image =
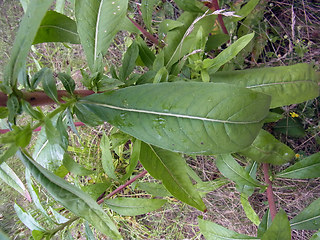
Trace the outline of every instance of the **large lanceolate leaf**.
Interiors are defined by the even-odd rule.
[[[120,30],[119,28],[126,15],[128,0],[89,0],[91,1],[83,0],[75,0],[75,10],[78,29],[79,37],[87,58],[89,66],[92,71],[95,71],[99,64],[97,61],[107,52],[108,48],[117,32]]]
[[[320,198],[313,202],[295,217],[290,221],[291,226],[293,229],[302,230],[315,230],[319,229],[320,223]]]
[[[299,103],[315,98],[319,95],[318,79],[316,74],[311,65],[302,63],[290,66],[286,66],[267,68],[254,69],[225,72],[218,72],[210,76],[212,82],[222,82],[244,87],[267,94],[272,96],[271,108],[276,108],[276,107]]]
[[[15,86],[17,82],[17,78],[19,73],[25,64],[28,53],[40,25],[42,19],[53,1],[54,0],[32,0],[28,5],[28,9],[21,22],[18,32],[16,36],[11,54],[11,58],[5,72],[4,80],[3,84],[7,86]]]
[[[261,130],[259,134],[250,147],[239,153],[255,161],[265,163],[270,163],[276,165],[281,165],[291,160],[294,156],[294,151],[286,145],[282,143],[265,130]]]
[[[278,177],[284,178],[305,179],[315,178],[320,177],[320,153],[317,153],[303,159],[281,172],[276,175]]]
[[[64,15],[54,11],[48,11],[42,21],[36,36],[33,42],[33,44],[41,43],[46,42],[67,42],[75,44],[79,44],[80,40],[77,31],[77,26],[75,21]]]
[[[83,108],[92,112],[90,117],[97,117],[114,125],[123,131],[143,141],[165,149],[190,154],[198,153],[203,154],[219,154],[239,151],[250,145],[257,135],[262,125],[263,120],[268,113],[270,97],[266,95],[231,85],[225,84],[202,83],[194,82],[176,82],[172,83],[146,84],[122,89],[107,93],[91,95],[78,101],[76,105],[78,109]]]
[[[23,163],[30,171],[34,178],[51,194],[53,198],[64,206],[78,216],[82,217],[92,224],[100,231],[113,239],[122,239],[116,227],[113,222],[110,218],[96,202],[88,195],[69,183],[43,168],[24,152],[20,150],[18,155],[20,159]]]
[[[238,233],[223,227],[215,223],[201,219],[199,218],[198,220],[201,233],[203,234],[206,240],[239,240],[244,239],[242,240],[249,239],[258,239],[258,238],[245,235],[241,234]]]
[[[187,172],[187,166],[185,161],[180,154],[168,151],[149,145],[145,143],[141,143],[140,161],[147,171],[155,178],[161,180],[163,184],[172,195],[178,199],[202,211],[204,211],[206,208],[200,196],[195,187],[192,183]]]

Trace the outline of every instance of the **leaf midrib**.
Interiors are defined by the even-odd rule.
[[[301,80],[297,81],[287,81],[289,82],[285,81],[281,82],[268,83],[264,83],[256,85],[248,86],[245,88],[249,89],[254,88],[265,87],[277,85],[293,84],[300,83],[304,83],[309,82],[317,84],[316,83],[316,82],[312,80]]]
[[[84,104],[89,104],[108,108],[118,110],[130,112],[142,113],[163,116],[181,118],[204,121],[220,123],[227,124],[239,124],[243,125],[250,124],[259,123],[262,121],[260,120],[254,121],[248,122],[250,121],[241,121],[243,122],[237,121],[232,121],[217,119],[215,119],[203,117],[189,115],[179,114],[174,113],[160,112],[148,110],[139,109],[127,108],[122,107],[113,105],[100,103],[92,102],[85,100],[81,100],[78,102],[82,102]]]
[[[64,29],[66,28],[59,27],[55,25],[41,25],[39,28],[39,29],[44,28],[54,28],[70,33],[76,36],[78,36],[77,32],[73,32],[72,30]]]

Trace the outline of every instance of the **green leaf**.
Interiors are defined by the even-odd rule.
[[[8,109],[5,107],[0,107],[0,119],[3,119],[8,117]]]
[[[192,154],[198,153],[205,154],[219,154],[239,151],[251,144],[260,130],[264,118],[268,113],[270,99],[268,96],[231,85],[193,82],[174,82],[172,83],[147,84],[126,88],[102,94],[95,94],[79,100],[76,104],[76,108],[85,108],[88,112],[86,116],[98,116],[102,121],[106,121],[138,139],[164,149]]]
[[[10,240],[8,236],[7,237],[7,233],[6,235],[2,230],[1,228],[0,230],[0,239],[5,240]]]
[[[60,135],[58,129],[53,124],[51,120],[51,119],[46,118],[44,119],[45,125],[45,130],[47,138],[49,142],[49,144],[53,145],[54,144],[59,144],[60,142]]]
[[[28,11],[27,10],[28,5],[30,1],[31,0],[20,0],[20,2],[23,8],[24,12]]]
[[[286,178],[301,179],[307,179],[320,177],[320,153],[316,153],[299,161],[292,166],[289,167],[283,171],[277,174],[276,177]]]
[[[318,230],[320,226],[320,198],[313,202],[307,207],[303,210],[295,217],[290,221],[291,228],[299,230]]]
[[[33,230],[32,232],[32,236],[34,240],[40,240],[44,239],[45,235],[45,232],[44,232],[37,230]]]
[[[261,239],[262,240],[291,240],[291,232],[290,225],[289,221],[285,212],[281,209],[276,215],[272,222],[271,226],[270,227],[264,234]]]
[[[216,165],[220,172],[226,177],[237,183],[242,185],[246,185],[256,187],[264,187],[258,181],[253,179],[245,169],[238,164],[230,154],[226,154],[222,155],[218,155],[216,158]]]
[[[150,69],[152,68],[155,58],[156,58],[154,54],[149,48],[146,44],[142,39],[138,39],[137,44],[138,42],[139,52],[139,56],[141,60],[144,64],[146,66]]]
[[[154,5],[159,1],[157,0],[142,0],[141,3],[141,8],[142,18],[146,26],[149,30],[151,30],[152,20],[152,16],[154,8]]]
[[[142,190],[154,196],[161,197],[165,197],[172,196],[172,194],[161,184],[153,182],[140,182],[135,186]]]
[[[260,238],[263,236],[263,235],[271,225],[272,224],[272,220],[269,208],[264,215],[258,228],[257,233],[257,237]]]
[[[256,213],[250,204],[248,198],[249,197],[242,193],[241,193],[240,197],[240,201],[246,215],[249,220],[257,226],[259,226],[260,222],[259,216]]]
[[[27,212],[20,206],[16,203],[14,205],[15,212],[16,212],[18,217],[24,225],[26,225],[31,231],[36,230],[44,232],[45,230],[32,216],[31,214]]]
[[[100,144],[100,148],[102,153],[101,158],[102,166],[104,171],[108,176],[109,177],[113,179],[117,179],[117,177],[115,174],[115,167],[113,162],[113,158],[110,149],[110,142],[108,137],[103,133]]]
[[[136,139],[133,144],[130,158],[130,162],[128,166],[126,168],[126,173],[121,179],[121,181],[124,181],[130,177],[136,168],[139,159],[141,146],[141,141]]]
[[[235,57],[254,37],[254,33],[251,33],[240,38],[226,49],[224,50],[218,55],[213,59],[205,59],[203,62],[204,68],[207,68],[210,75],[211,75],[218,71],[221,66],[227,63]]]
[[[79,216],[85,219],[98,229],[100,231],[110,237],[116,239],[122,239],[116,227],[113,222],[110,218],[96,202],[88,195],[76,187],[43,168],[31,158],[24,153],[25,152],[19,151],[19,158],[23,163],[30,171],[33,176],[52,196],[58,202],[78,216]]]
[[[233,21],[239,21],[243,19],[249,15],[257,5],[260,1],[261,0],[250,0],[250,1],[246,3],[242,8],[241,6],[241,9],[234,14],[238,15],[242,17],[234,17]]]
[[[14,145],[16,144],[12,144],[8,147],[9,148],[5,150],[4,153],[3,152],[0,156],[0,165],[6,161],[6,160],[15,155],[18,150],[18,146]]]
[[[31,116],[35,119],[38,120],[42,120],[44,118],[44,114],[43,113],[36,110],[31,106],[29,102],[22,100],[21,102],[23,111],[30,115]]]
[[[91,1],[83,0],[75,0],[75,12],[79,36],[90,68],[92,72],[96,72],[98,70],[97,61],[99,57],[105,55],[116,34],[120,30],[121,22],[125,19],[127,10],[128,0],[107,1],[101,0],[95,0]]]
[[[241,193],[243,193],[248,197],[252,195],[254,193],[255,187],[246,185],[237,184],[236,186],[237,190]],[[247,165],[245,169],[249,174],[252,178],[252,179],[256,180],[256,174],[258,166],[258,163],[256,161],[252,161]]]
[[[105,200],[104,203],[105,204],[111,209],[121,215],[126,216],[133,216],[145,214],[158,209],[167,202],[163,199],[155,199],[133,198],[125,198],[117,197],[119,198],[109,199]]]
[[[199,194],[196,190],[191,181],[187,173],[187,165],[184,159],[180,154],[171,152],[149,145],[145,143],[141,143],[140,161],[147,171],[155,178],[161,180],[163,184],[166,188],[173,196],[182,201],[202,211],[204,211],[206,208]]]
[[[26,60],[29,50],[36,35],[38,29],[40,25],[42,19],[45,15],[47,10],[52,4],[53,0],[30,0],[32,1],[28,4],[28,8],[26,13],[22,19],[20,26],[15,39],[11,53],[11,57],[8,65],[6,68],[4,76],[4,85],[13,87],[16,86],[18,74],[23,66],[25,66]]]
[[[176,0],[174,1],[178,7],[184,11],[195,12],[199,13],[203,12],[202,7],[203,9],[203,4],[196,0],[190,0],[186,1],[182,0]]]
[[[4,182],[15,190],[28,200],[30,202],[32,201],[30,195],[28,191],[21,180],[20,179],[10,167],[9,167],[5,162],[0,165],[0,179],[4,181]]]
[[[168,32],[165,41],[167,44],[163,51],[164,51],[164,59],[165,65],[168,69],[178,61],[182,58],[188,54],[193,51],[194,42],[197,34],[201,26],[203,30],[203,40],[206,40],[207,37],[212,30],[215,22],[216,16],[214,15],[207,15],[205,14],[199,17],[197,14],[188,12],[183,12],[177,21],[183,23],[183,26],[174,29]]]
[[[125,81],[129,75],[130,75],[134,68],[136,64],[135,63],[139,55],[139,48],[137,43],[135,42],[133,42],[129,47],[125,53],[124,56],[122,64],[122,66],[120,69],[119,74],[119,78],[121,81]]]
[[[153,83],[168,82],[168,72],[166,67],[162,67],[156,74],[154,78]]]
[[[63,164],[68,170],[70,172],[76,175],[81,176],[86,176],[90,175],[94,173],[94,171],[87,169],[78,163],[74,161],[72,157],[69,154],[65,153],[64,156],[63,160]]]
[[[46,70],[44,73],[42,84],[44,90],[47,95],[53,100],[58,103],[59,102],[58,97],[56,83],[54,78],[53,75],[52,71],[50,69],[46,69]]]
[[[79,120],[87,125],[91,126],[95,126],[103,124],[103,121],[95,114],[93,114],[90,108],[90,106],[88,106],[81,104],[76,104],[74,108],[75,113],[77,117]],[[90,118],[87,117],[90,116]]]
[[[10,95],[8,98],[7,102],[8,116],[8,120],[10,123],[14,123],[17,115],[20,110],[20,106],[21,108],[18,98],[14,95]]]
[[[74,90],[75,90],[75,82],[70,75],[69,75],[65,73],[58,73],[58,77],[61,81],[65,89],[71,94],[73,94]]]
[[[320,240],[320,231],[319,231],[315,233],[310,239],[311,240]]]
[[[284,135],[296,138],[301,138],[305,136],[306,134],[306,132],[302,123],[302,120],[298,118],[297,118],[287,117],[289,118],[280,119],[282,120],[278,121],[274,127],[274,132],[280,134],[284,134]]]
[[[88,240],[95,240],[94,234],[93,233],[90,227],[88,222],[86,220],[85,222],[85,231],[87,239]]]
[[[214,50],[221,46],[221,45],[225,43],[230,39],[229,35],[221,33],[217,33],[219,34],[210,35],[208,38],[208,42],[207,40],[206,45],[205,51],[208,52],[212,50]]]
[[[80,40],[77,31],[77,26],[75,21],[68,17],[60,13],[53,11],[48,11],[42,21],[39,28],[36,36],[33,42],[33,44],[48,42],[66,42],[74,44],[79,44]]]
[[[230,240],[253,239],[258,239],[255,237],[253,237],[237,233],[212,222],[204,220],[200,218],[198,218],[199,226],[201,232],[204,236],[206,240],[226,240],[226,239]]]
[[[60,214],[51,207],[49,207],[50,211],[52,214],[55,220],[58,224],[62,224],[67,222],[71,219],[66,218]]]
[[[98,197],[102,195],[106,190],[107,189],[111,186],[111,181],[107,182],[99,183],[96,183],[89,185],[81,187],[82,190],[88,194],[94,199],[98,199]]]
[[[271,134],[265,130],[261,130],[257,137],[249,148],[239,152],[242,155],[251,159],[252,160],[263,163],[270,163],[276,165],[281,165],[289,161],[293,158],[295,154],[293,150],[289,147],[278,140]]]
[[[31,90],[35,90],[40,82],[43,82],[43,80],[46,76],[47,72],[50,71],[47,67],[42,68],[40,71],[39,71],[35,73],[33,77],[31,78],[30,83],[30,88]]]
[[[55,11],[63,14],[65,5],[65,1],[67,0],[56,0],[56,2]]]
[[[271,96],[271,108],[274,108],[287,105],[299,103],[315,98],[319,95],[319,88],[316,74],[311,65],[303,63],[290,66],[271,67],[243,70],[220,72],[211,75],[211,81],[216,82],[222,82],[244,87],[267,94]]]

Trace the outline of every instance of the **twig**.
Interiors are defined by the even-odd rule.
[[[267,190],[267,196],[270,212],[272,220],[273,220],[276,214],[277,213],[275,204],[273,191],[272,187],[272,183],[269,178],[269,172],[268,174],[269,167],[268,163],[263,163],[263,170],[265,181],[267,184],[268,185]]]
[[[146,170],[142,171],[142,172],[131,179],[124,184],[120,186],[112,192],[105,197],[104,197],[98,201],[97,202],[98,204],[102,204],[103,203],[105,199],[109,199],[110,198],[114,195],[118,193],[126,187],[136,181],[137,179],[142,177],[147,174],[147,170]],[[99,196],[98,200],[100,198]]]

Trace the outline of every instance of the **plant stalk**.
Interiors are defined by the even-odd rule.
[[[270,212],[272,220],[273,220],[277,212],[275,204],[274,196],[272,186],[272,182],[270,181],[269,172],[269,164],[267,163],[263,163],[263,170],[265,181],[267,184],[268,185],[267,190],[267,196]]]
[[[220,9],[219,4],[217,0],[212,0],[211,3],[205,3],[205,5],[213,11],[213,12]],[[219,24],[223,32],[223,33],[228,35],[229,34],[227,29],[225,25],[223,20],[222,15],[219,14],[217,17]]]
[[[39,106],[55,104],[55,102],[49,97],[48,97],[44,91],[38,91],[30,92],[22,91],[23,96],[22,97],[25,101],[29,102],[32,106]],[[73,95],[76,95],[80,97],[84,97],[95,93],[94,91],[90,90],[75,90]],[[58,98],[60,102],[64,103],[63,97],[69,97],[71,96],[67,91],[63,90],[58,90]],[[0,92],[0,106],[5,107],[8,99],[7,95],[2,92]]]

